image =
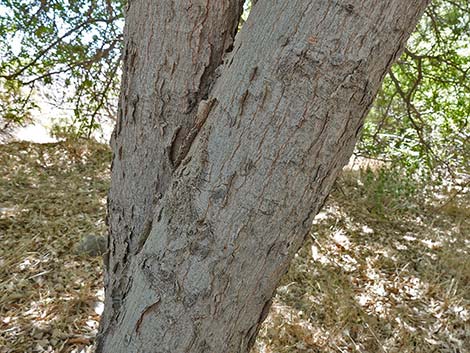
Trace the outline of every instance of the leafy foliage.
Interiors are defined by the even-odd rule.
[[[0,70],[0,83],[7,96],[15,96],[20,109],[15,108],[3,113],[1,117],[5,122],[12,121],[21,122],[31,109],[32,95],[24,92],[33,92],[37,88],[47,86],[53,94],[48,97],[55,100],[57,105],[73,104],[74,120],[73,125],[77,125],[80,133],[88,133],[97,126],[99,116],[103,114],[113,115],[116,103],[112,98],[116,93],[119,82],[120,57],[123,21],[123,0],[76,0],[72,1],[54,0],[49,1],[17,0],[4,0],[0,6],[0,51],[1,55]]]
[[[31,88],[26,95],[22,94],[22,86],[16,81],[11,80],[4,83],[4,86],[0,85],[0,132],[4,133],[0,135],[0,142],[3,137],[8,137],[12,129],[18,125],[30,122],[32,120],[29,111],[35,108],[36,105],[30,98],[33,91]]]
[[[470,4],[465,0],[434,0],[412,36],[404,53],[388,74],[379,93],[374,106],[366,122],[362,138],[357,149],[357,153],[391,161],[407,170],[408,174],[451,176],[455,178],[470,174],[469,166],[470,146],[469,142],[470,92],[468,77],[470,70]]]

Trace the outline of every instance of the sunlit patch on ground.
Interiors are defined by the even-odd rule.
[[[462,193],[454,197],[426,200],[409,185],[392,175],[380,178],[375,168],[373,174],[355,170],[345,173],[322,211],[316,218],[311,235],[294,260],[289,272],[282,280],[269,316],[262,328],[256,346],[256,352],[358,352],[362,353],[423,352],[470,352],[470,225],[469,194]],[[76,255],[73,249],[83,236],[104,234],[106,190],[108,186],[110,153],[105,145],[77,142],[40,145],[25,143],[0,145],[0,352],[92,352],[100,315],[103,309],[102,268],[101,259]]]
[[[444,207],[431,206],[435,200],[418,200],[420,195],[405,195],[396,190],[381,191],[372,183],[380,183],[378,174],[353,171],[344,173],[323,211],[315,219],[311,236],[299,253],[280,286],[270,314],[262,329],[256,352],[470,352],[470,248],[469,244],[470,226],[469,195],[464,193],[454,198]]]

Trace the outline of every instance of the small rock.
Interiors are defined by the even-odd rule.
[[[88,236],[83,237],[76,247],[76,251],[78,254],[90,256],[100,256],[104,254],[107,249],[106,238],[102,236],[90,235],[86,235]]]

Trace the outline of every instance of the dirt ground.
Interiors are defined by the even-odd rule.
[[[254,351],[258,353],[279,352],[352,352],[368,353],[415,352],[470,352],[470,198],[468,190],[423,191],[421,187],[396,173],[385,170],[366,171],[359,169],[344,172],[323,210],[316,218],[309,238],[294,260],[289,272],[282,280],[269,316],[262,328]],[[0,306],[0,353],[27,352],[92,352],[100,315],[103,309],[102,258],[82,255],[76,252],[76,246],[83,237],[90,235],[105,235],[106,192],[109,182],[110,151],[107,146],[92,142],[77,141],[49,144],[11,143],[0,146]]]

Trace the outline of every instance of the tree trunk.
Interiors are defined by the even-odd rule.
[[[257,3],[233,46],[232,41],[241,11],[242,2],[238,0],[159,1],[133,0],[126,15],[124,72],[119,117],[112,143],[114,153],[109,201],[109,248],[105,279],[106,291],[105,312],[101,323],[97,352],[214,352],[221,353],[248,352],[269,309],[272,296],[278,282],[309,230],[312,219],[322,206],[337,175],[350,156],[365,116],[385,74],[400,53],[428,0],[272,1],[262,0]]]

